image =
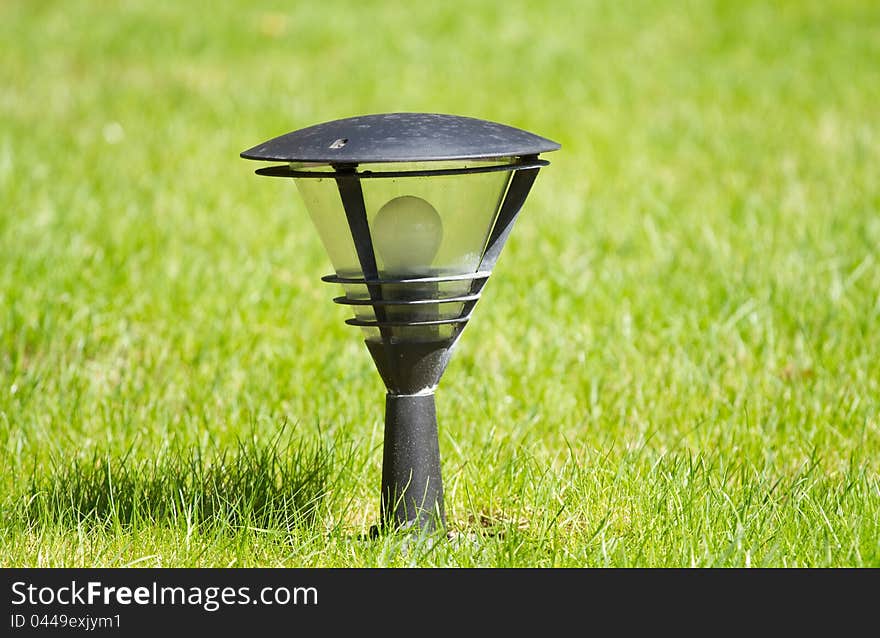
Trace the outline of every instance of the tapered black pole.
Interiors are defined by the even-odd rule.
[[[413,395],[397,395],[389,393],[386,398],[386,414],[382,478],[382,520],[386,528],[396,529],[417,527],[425,533],[445,529],[445,522],[437,424],[434,397],[433,393]]]

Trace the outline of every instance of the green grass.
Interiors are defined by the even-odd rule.
[[[704,2],[529,2],[311,3],[47,2],[0,3],[0,561],[1,566],[371,566],[375,565],[516,566],[880,566],[880,11],[872,1]],[[255,177],[238,152],[274,135],[339,116],[404,110],[454,113],[507,122],[562,142],[543,172],[437,393],[447,513],[456,541],[413,546],[397,536],[360,541],[378,516],[384,390],[360,337],[319,277],[331,268],[290,182]]]

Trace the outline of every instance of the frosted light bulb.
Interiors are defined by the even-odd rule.
[[[374,246],[384,265],[384,269],[387,275],[400,277],[427,274],[442,241],[443,229],[440,216],[431,204],[423,199],[413,196],[400,196],[389,201],[380,208],[372,223],[372,232]]]

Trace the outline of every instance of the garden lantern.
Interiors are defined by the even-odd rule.
[[[336,271],[322,280],[340,285],[343,293],[333,301],[353,308],[353,317],[345,322],[363,329],[365,343],[387,388],[381,496],[382,524],[389,528],[415,527],[428,532],[445,526],[434,392],[539,170],[549,163],[538,154],[558,149],[560,144],[519,129],[479,119],[439,114],[395,113],[353,117],[316,125],[279,136],[241,153],[242,158],[284,163],[256,170],[259,175],[293,178]]]

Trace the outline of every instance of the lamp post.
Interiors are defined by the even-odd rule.
[[[435,390],[539,170],[549,163],[538,154],[558,149],[560,144],[519,129],[488,121],[442,114],[396,113],[353,117],[316,125],[279,136],[241,153],[242,158],[285,163],[256,170],[259,175],[293,178],[336,271],[322,280],[341,285],[344,294],[333,301],[353,308],[354,316],[345,323],[362,328],[368,349],[387,388],[381,496],[382,524],[391,528],[416,527],[426,532],[445,527],[438,435],[434,397]]]

